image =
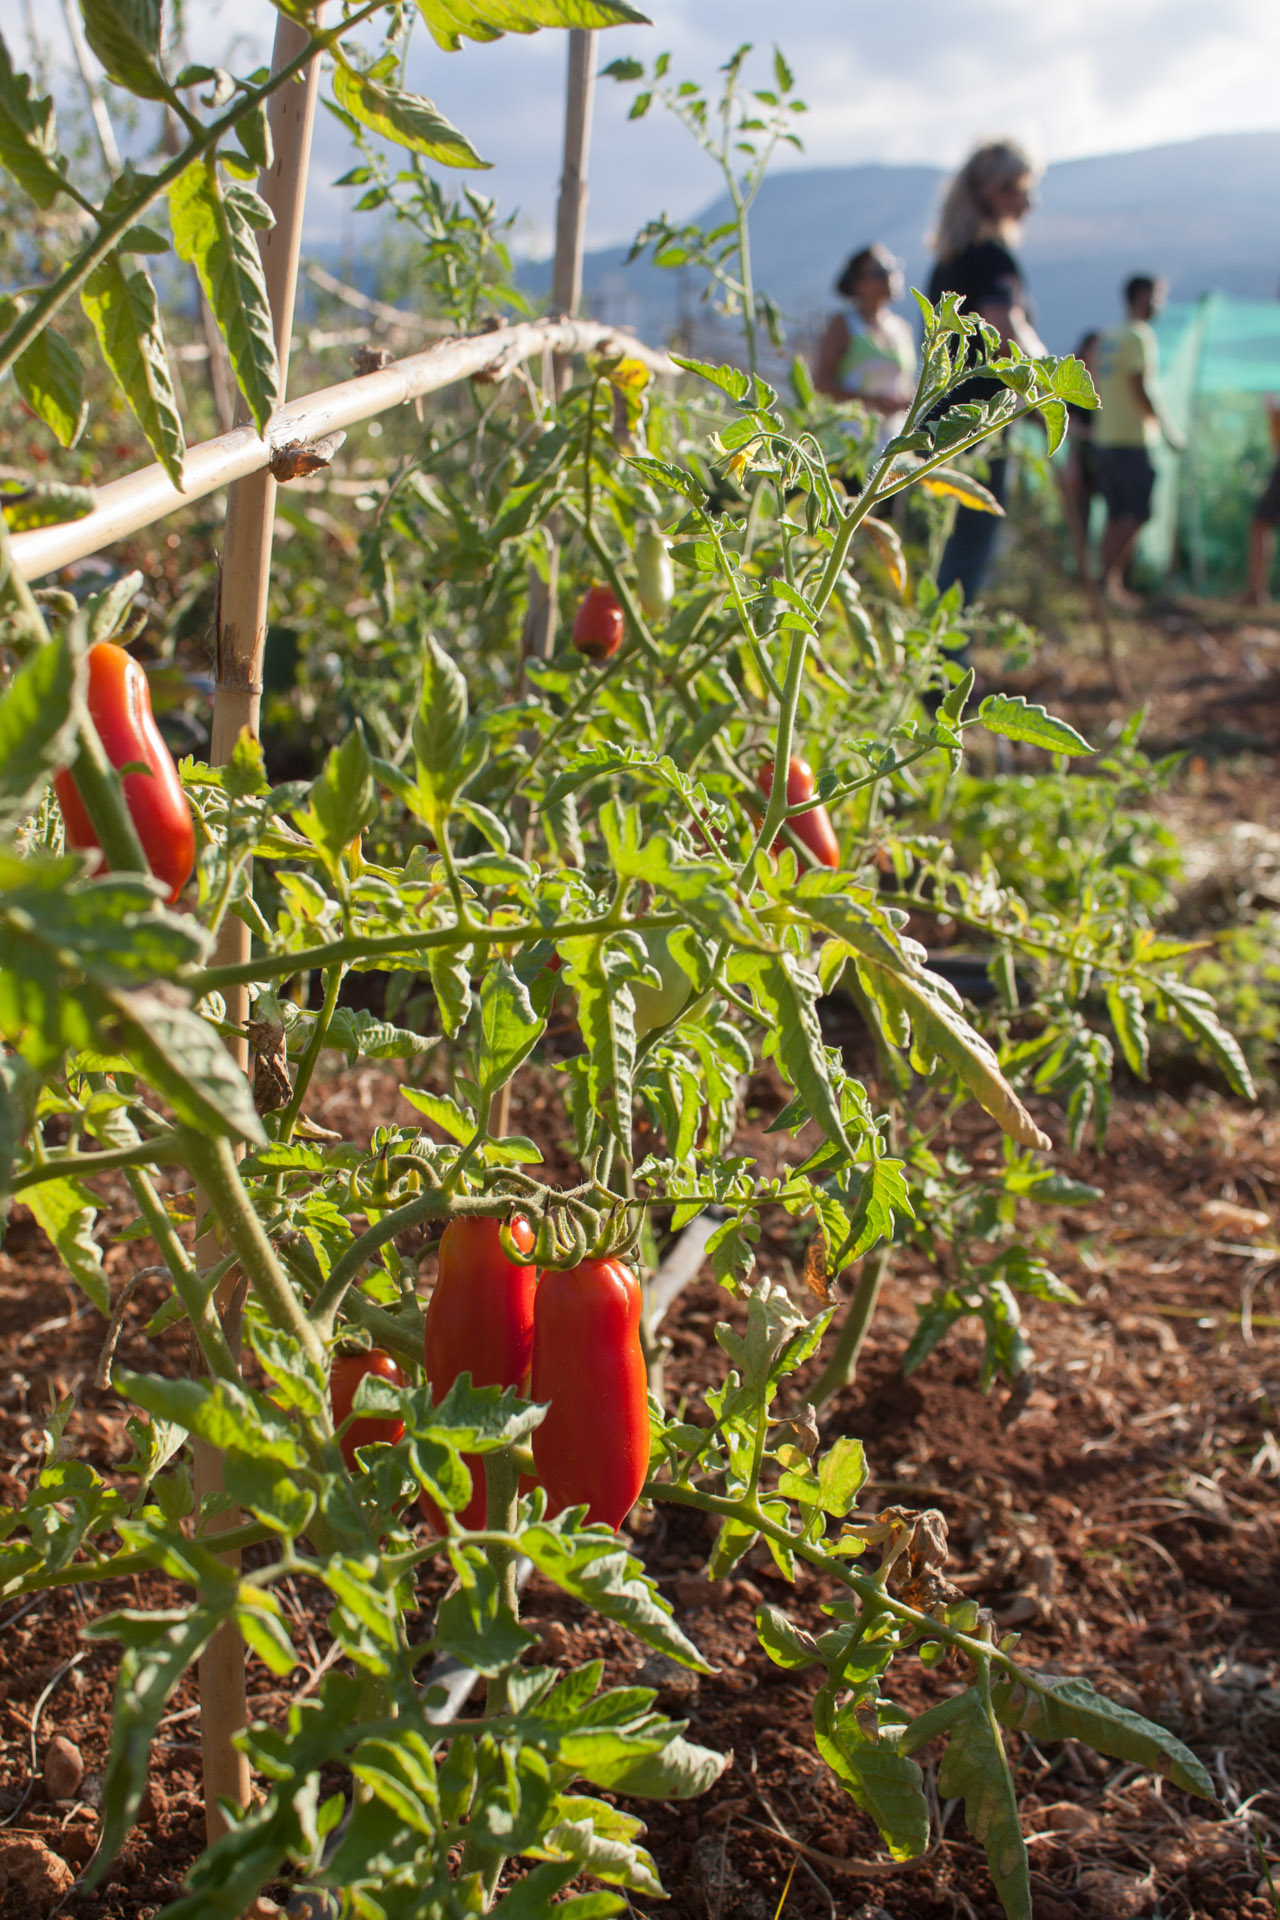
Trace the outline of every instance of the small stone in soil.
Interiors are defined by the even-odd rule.
[[[78,1747],[63,1735],[56,1735],[46,1745],[43,1762],[43,1781],[47,1796],[54,1801],[73,1799],[76,1795],[85,1776],[84,1760]]]

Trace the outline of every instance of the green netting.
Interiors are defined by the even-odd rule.
[[[1224,595],[1238,591],[1245,578],[1249,522],[1274,458],[1268,418],[1268,397],[1280,404],[1280,305],[1211,292],[1196,302],[1170,305],[1157,323],[1161,360],[1161,386],[1168,411],[1188,439],[1187,453],[1178,457],[1163,446],[1155,456],[1158,478],[1152,516],[1139,549],[1139,564],[1149,580],[1183,579],[1199,592]]]

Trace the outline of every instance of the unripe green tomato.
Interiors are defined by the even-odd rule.
[[[692,994],[692,984],[670,948],[666,933],[659,930],[644,934],[643,939],[649,959],[660,975],[662,984],[658,988],[639,980],[630,982],[635,1008],[635,1024],[637,1040],[641,1040],[653,1029],[666,1025],[683,1011]]]
[[[639,601],[646,617],[653,620],[663,618],[670,609],[674,591],[674,568],[667,542],[654,530],[640,532],[635,549]]]

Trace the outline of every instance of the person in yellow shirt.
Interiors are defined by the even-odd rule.
[[[1158,346],[1151,322],[1164,304],[1166,284],[1151,275],[1135,275],[1125,284],[1126,322],[1104,333],[1098,347],[1096,382],[1100,403],[1093,435],[1097,483],[1109,511],[1101,557],[1103,591],[1114,604],[1133,608],[1139,601],[1125,586],[1124,574],[1143,524],[1149,519],[1155,472],[1150,452],[1163,436],[1170,446],[1181,452],[1185,442],[1164,414],[1158,391]]]

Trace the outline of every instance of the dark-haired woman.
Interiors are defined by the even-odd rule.
[[[899,430],[915,388],[917,360],[915,341],[908,322],[892,310],[892,302],[901,296],[903,284],[900,265],[886,247],[872,244],[851,256],[836,282],[836,290],[849,304],[849,312],[833,315],[824,332],[817,352],[814,375],[819,390],[838,400],[857,400],[881,416],[876,451]]]

